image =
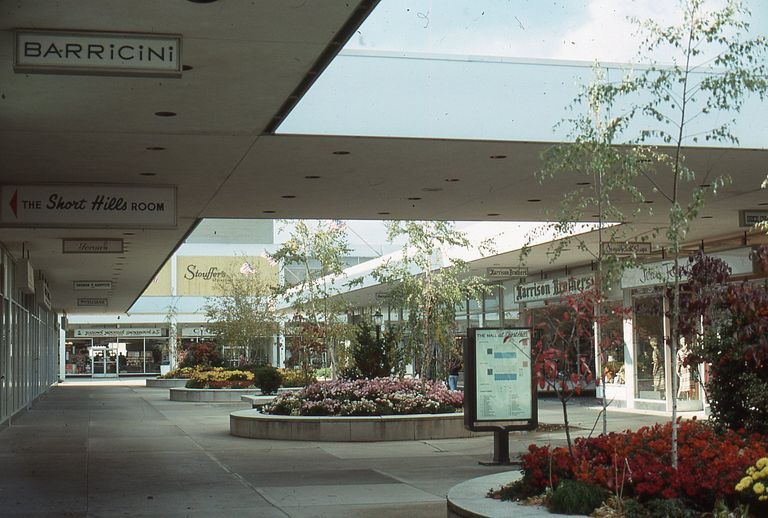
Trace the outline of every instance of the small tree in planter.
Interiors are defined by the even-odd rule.
[[[376,338],[372,325],[363,320],[358,326],[351,353],[356,366],[364,378],[389,377],[398,363],[397,343],[394,335],[386,330],[381,337]]]

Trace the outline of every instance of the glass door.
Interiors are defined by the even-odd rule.
[[[93,377],[116,377],[118,373],[117,370],[117,349],[101,346],[95,346],[91,348],[92,368]]]

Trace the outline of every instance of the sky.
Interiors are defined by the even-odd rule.
[[[641,38],[629,17],[646,18],[651,14],[659,24],[675,24],[681,17],[676,0],[383,0],[278,129],[278,133],[297,134],[553,142],[567,139],[567,128],[557,126],[580,87],[592,81],[592,62],[619,63],[609,69],[609,79],[614,80],[626,73],[629,63],[648,63],[648,58],[637,57]],[[765,148],[768,142],[768,105],[755,98],[747,101],[739,120],[741,147]],[[749,0],[745,3],[752,9],[751,33],[768,33],[768,0]],[[690,127],[694,134],[723,123],[715,113],[711,120],[699,119]],[[654,54],[653,59],[662,65],[675,62],[675,54],[668,49]],[[707,0],[707,6],[721,6],[725,0]],[[712,57],[704,50],[702,62]]]

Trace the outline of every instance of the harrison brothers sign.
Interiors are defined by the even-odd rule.
[[[182,69],[181,50],[181,35],[102,32],[16,29],[15,36],[14,70],[18,72],[73,74],[153,76],[180,77]]]

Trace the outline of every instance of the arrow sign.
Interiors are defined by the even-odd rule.
[[[10,201],[10,206],[13,213],[16,218],[18,217],[17,210],[17,203],[18,191],[16,190],[12,196],[12,197]]]

